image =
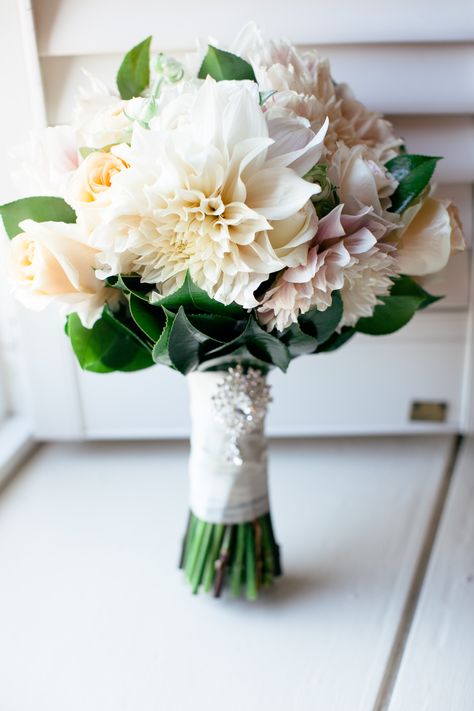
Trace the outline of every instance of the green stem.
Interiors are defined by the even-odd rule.
[[[194,526],[195,528],[196,519],[190,511],[188,519],[185,536],[184,535],[181,556],[179,566],[180,569],[184,569],[189,552],[190,544],[191,539],[192,541]]]
[[[224,524],[216,524],[213,528],[212,538],[203,578],[203,587],[206,593],[211,590],[216,572],[216,562],[224,533],[225,528]]]
[[[247,523],[246,525],[246,597],[250,600],[254,600],[258,597],[256,573],[255,537],[252,523]]]
[[[196,562],[192,572],[191,585],[193,594],[196,594],[200,585],[205,566],[207,553],[213,531],[213,524],[205,522],[203,528],[200,541],[198,553],[196,558]]]
[[[227,584],[233,596],[238,597],[243,590],[248,600],[256,600],[261,587],[269,585],[280,572],[279,549],[274,537],[270,514],[266,514],[250,522],[228,525],[205,522],[191,513],[184,539],[180,564],[191,587],[193,593],[197,593],[201,585],[207,593],[212,589],[217,598]]]
[[[236,598],[240,594],[245,546],[245,524],[239,524],[237,527],[237,537],[235,558],[232,564],[230,585],[232,593]]]
[[[185,571],[189,581],[191,583],[196,565],[201,543],[205,528],[205,522],[196,518],[196,523],[191,540],[189,553],[189,557],[187,558]]]

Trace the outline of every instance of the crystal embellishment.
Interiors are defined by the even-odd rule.
[[[263,421],[267,412],[269,404],[272,400],[269,386],[264,375],[258,370],[251,368],[245,371],[241,365],[229,368],[217,387],[217,391],[212,398],[216,420],[224,426],[228,437],[228,444],[224,453],[226,460],[238,466],[243,464],[239,443],[241,437],[254,431]]]

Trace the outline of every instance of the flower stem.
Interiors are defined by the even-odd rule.
[[[201,587],[206,593],[212,590],[215,597],[219,597],[227,586],[235,598],[243,591],[247,599],[255,601],[261,589],[271,584],[276,576],[281,574],[279,548],[275,540],[270,514],[268,513],[252,521],[233,524],[210,523],[202,520],[191,513],[183,543],[180,565],[195,595]]]

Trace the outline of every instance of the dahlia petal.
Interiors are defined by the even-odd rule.
[[[253,175],[247,182],[247,204],[254,209],[269,219],[280,220],[287,218],[302,208],[312,195],[318,194],[321,190],[320,186],[308,182],[300,178],[291,170],[287,168],[266,168]]]

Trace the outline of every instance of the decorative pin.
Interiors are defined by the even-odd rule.
[[[226,460],[238,466],[243,464],[239,444],[240,438],[256,429],[264,419],[271,401],[270,388],[264,375],[258,370],[249,368],[246,372],[240,364],[234,367],[230,367],[218,385],[216,394],[212,397],[216,419],[226,428],[228,436],[228,444],[224,453]]]

